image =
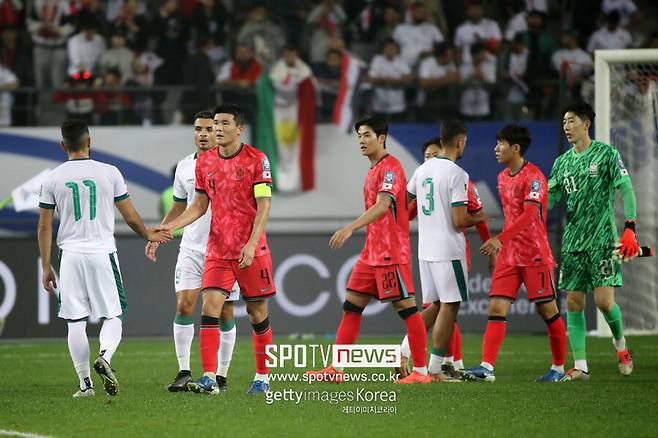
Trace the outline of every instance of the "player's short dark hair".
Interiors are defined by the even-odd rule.
[[[507,141],[511,145],[518,144],[520,147],[520,155],[524,156],[531,142],[531,134],[527,128],[519,125],[511,124],[507,124],[496,133],[496,139],[499,141]]]
[[[214,113],[211,111],[210,111],[204,110],[206,111],[201,111],[196,113],[193,118],[195,119],[193,120],[200,119],[213,119],[214,117]]]
[[[219,113],[226,114],[232,114],[234,117],[237,126],[245,126],[245,119],[244,112],[240,106],[230,103],[225,103],[217,106],[214,111],[214,115],[221,114]]]
[[[596,115],[592,107],[589,103],[582,101],[567,105],[561,112],[563,117],[567,112],[572,112],[584,121],[589,120],[592,126],[593,126]]]
[[[429,147],[430,146],[434,144],[440,147],[441,147],[441,139],[438,137],[433,137],[424,142],[423,146],[422,147],[422,154],[424,155],[426,151]]]
[[[467,131],[466,127],[462,121],[457,119],[448,119],[441,122],[440,127],[440,139],[441,145],[447,145],[453,142],[457,137],[462,135],[465,136],[467,135]]]
[[[367,126],[371,128],[375,133],[378,138],[381,134],[382,135],[388,136],[388,124],[385,120],[380,117],[376,116],[367,116],[362,118],[355,123],[354,128],[357,133],[361,126]],[[386,143],[384,143],[384,147],[386,147]]]
[[[83,150],[86,145],[86,139],[89,134],[88,125],[83,120],[77,119],[69,119],[61,124],[61,130],[62,140],[67,151],[72,152],[79,152]]]

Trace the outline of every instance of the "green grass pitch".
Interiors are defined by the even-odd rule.
[[[251,338],[238,337],[229,376],[230,391],[214,397],[186,393],[170,394],[164,388],[177,371],[172,341],[165,339],[124,339],[112,362],[121,385],[119,396],[111,399],[103,393],[99,378],[91,370],[98,396],[87,399],[72,399],[77,381],[64,340],[19,342],[0,341],[0,436],[10,431],[55,437],[122,436],[213,436],[296,437],[375,436],[434,437],[443,436],[658,436],[658,337],[629,337],[629,344],[634,352],[635,372],[626,379],[617,373],[615,356],[609,339],[588,338],[589,361],[592,378],[591,382],[540,384],[532,381],[547,369],[551,359],[546,336],[507,336],[497,364],[497,380],[494,384],[466,383],[399,386],[388,383],[356,383],[336,384],[273,383],[274,390],[292,389],[299,391],[395,391],[396,402],[354,402],[334,404],[320,401],[265,403],[264,397],[252,397],[244,394],[254,373]],[[464,359],[467,366],[479,363],[481,336],[464,336]],[[380,406],[395,409],[395,413],[346,413],[342,410],[350,405],[356,409]],[[359,343],[396,343],[400,338],[364,338]],[[193,350],[193,369],[199,371],[198,346],[196,341]],[[91,341],[92,352],[97,351],[97,341]],[[289,372],[301,372],[290,367]]]

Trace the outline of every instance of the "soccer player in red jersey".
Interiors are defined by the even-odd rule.
[[[483,341],[481,365],[464,370],[462,375],[467,379],[491,382],[495,381],[494,368],[497,355],[505,334],[507,317],[511,305],[515,300],[522,282],[526,287],[529,301],[535,303],[538,313],[546,321],[552,357],[552,367],[537,381],[548,382],[557,382],[563,377],[566,351],[566,331],[556,303],[556,292],[553,279],[553,258],[548,241],[546,228],[547,198],[547,180],[537,167],[523,158],[531,140],[531,135],[525,127],[510,124],[503,127],[497,134],[495,152],[497,161],[508,166],[498,176],[498,187],[504,215],[505,223],[502,233],[488,240],[480,249],[481,254],[489,255],[499,251],[489,295],[488,322]]]
[[[372,298],[390,302],[406,324],[414,367],[410,375],[395,383],[431,383],[426,366],[427,334],[415,302],[411,270],[408,213],[406,197],[406,177],[401,163],[387,152],[386,145],[388,126],[383,120],[375,117],[367,117],[356,122],[355,127],[362,155],[366,156],[371,164],[364,183],[365,212],[345,227],[335,232],[330,241],[330,247],[339,250],[356,230],[366,227],[366,242],[347,284],[348,293],[343,306],[344,312],[336,336],[336,344],[354,344],[358,336],[364,309]],[[325,380],[342,381],[343,371],[330,366],[320,371],[308,371],[309,374],[322,374]]]
[[[458,324],[455,323],[450,343],[442,369],[442,373],[447,376],[458,377],[457,371],[463,369],[461,342],[461,335]],[[469,178],[467,189],[468,200],[467,205],[468,214],[476,214],[484,209],[476,187]],[[439,156],[442,150],[441,138],[437,137],[428,140],[424,143],[422,149],[424,161]],[[434,303],[423,305],[421,316],[425,325],[428,330],[434,326],[440,308]],[[492,238],[486,222],[478,222],[475,227],[483,243]],[[402,357],[406,361],[410,356],[410,349],[406,335],[401,344]],[[416,199],[409,204],[409,217],[411,221],[418,215]],[[466,254],[468,270],[470,271],[471,258],[469,240],[466,238]],[[495,265],[496,255],[492,253],[489,257],[489,267],[492,272]],[[403,366],[398,369],[398,373],[403,377],[407,375],[407,367]],[[466,228],[463,235],[466,237]]]
[[[252,395],[269,391],[268,371],[265,364],[265,346],[272,343],[272,333],[265,299],[275,294],[270,253],[265,234],[265,229],[271,205],[271,170],[267,156],[254,147],[240,142],[240,136],[244,129],[244,114],[240,108],[231,104],[222,104],[214,110],[214,133],[217,139],[218,147],[198,157],[196,167],[196,195],[192,204],[177,218],[161,227],[167,230],[174,230],[185,226],[202,216],[211,203],[212,216],[202,283],[202,318],[200,330],[201,359],[204,376],[188,385],[189,390],[199,393],[217,394],[218,390],[214,375],[217,369],[217,354],[220,342],[219,327],[219,317],[224,303],[237,279],[253,329],[253,337],[256,366],[256,375],[248,393]]]

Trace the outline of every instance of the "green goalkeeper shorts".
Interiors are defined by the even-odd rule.
[[[560,267],[559,289],[569,291],[592,292],[596,287],[609,286],[618,287],[622,286],[622,278],[620,262],[612,257],[612,251],[608,249],[604,250],[596,250],[589,252],[563,252]]]

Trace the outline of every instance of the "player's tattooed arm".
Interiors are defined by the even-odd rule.
[[[256,215],[250,237],[246,244],[241,251],[239,261],[239,268],[245,268],[251,265],[260,238],[264,232],[269,216],[271,205],[271,197],[256,197],[257,207]]]
[[[54,293],[57,286],[55,276],[51,266],[52,236],[52,224],[54,213],[54,209],[40,208],[40,213],[38,225],[38,240],[43,272],[41,281],[44,288],[50,293]]]
[[[330,241],[330,247],[333,249],[340,249],[353,233],[363,227],[375,221],[388,211],[393,200],[391,195],[384,193],[380,193],[377,197],[377,202],[359,217],[346,226],[335,232]]]

